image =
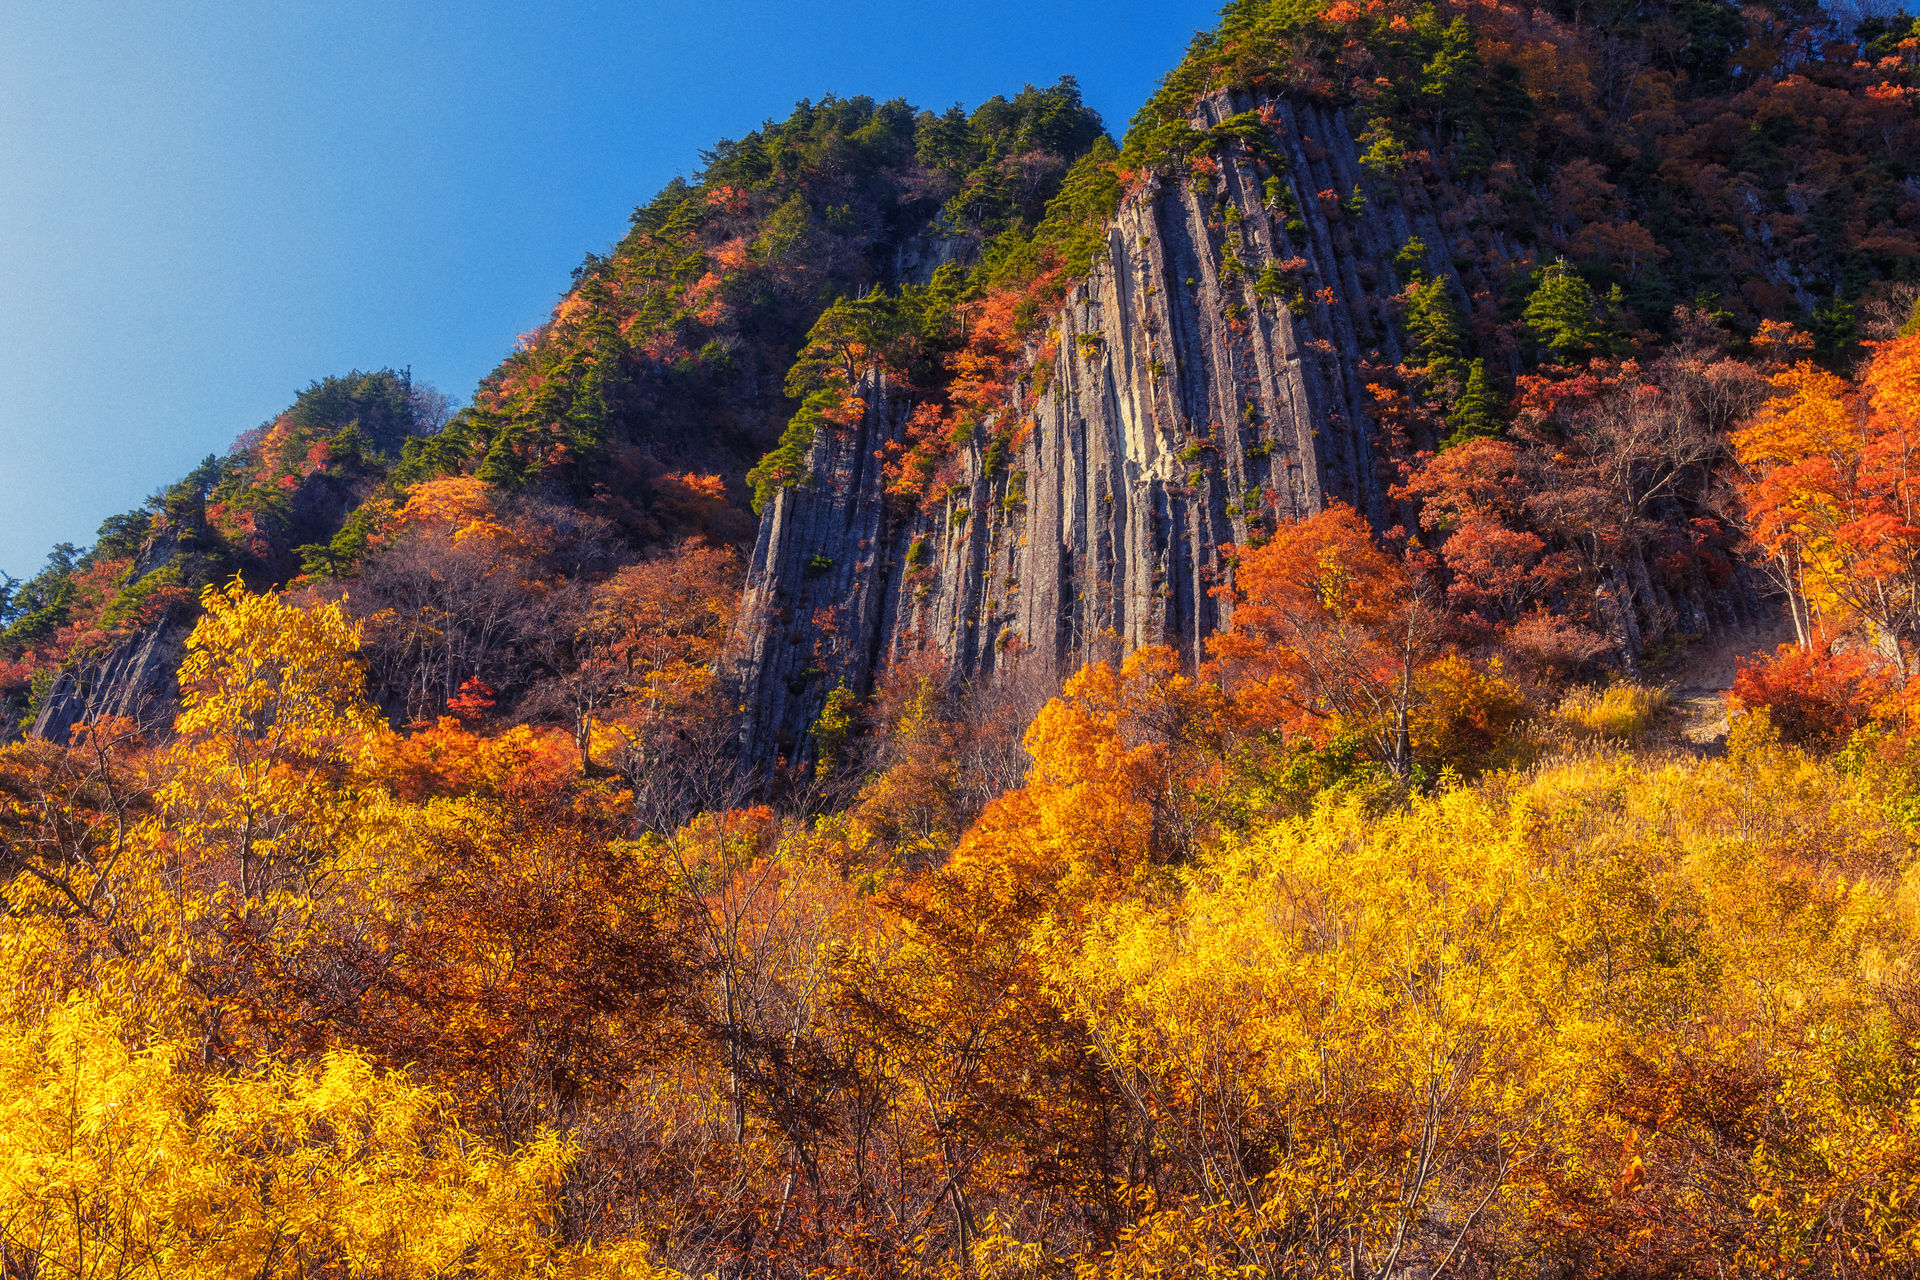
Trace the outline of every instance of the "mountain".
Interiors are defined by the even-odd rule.
[[[1851,344],[1854,302],[1910,278],[1920,240],[1911,166],[1920,140],[1904,98],[1887,87],[1904,62],[1868,63],[1840,41],[1762,70],[1731,64],[1719,41],[1738,31],[1749,54],[1795,35],[1777,20],[1726,10],[1703,27],[1573,25],[1537,11],[1481,6],[1444,21],[1435,11],[1337,5],[1325,11],[1232,5],[1134,124],[1123,153],[1093,156],[1052,222],[1085,238],[1074,260],[986,290],[966,342],[932,380],[878,358],[838,392],[845,409],[811,438],[767,510],[749,573],[737,656],[753,750],[764,760],[807,750],[807,730],[837,687],[866,698],[888,664],[932,654],[963,680],[1025,666],[1045,689],[1109,649],[1171,643],[1193,659],[1227,618],[1222,553],[1336,501],[1359,508],[1382,534],[1398,527],[1439,553],[1464,599],[1479,596],[1472,563],[1492,533],[1528,562],[1500,568],[1523,576],[1547,562],[1567,567],[1534,593],[1543,614],[1489,601],[1478,611],[1491,632],[1548,631],[1630,668],[1651,649],[1763,621],[1762,585],[1741,569],[1730,494],[1712,475],[1730,421],[1766,393],[1726,361],[1771,323],[1800,320],[1834,353]],[[1421,504],[1472,449],[1439,459],[1472,436],[1506,437],[1478,463],[1508,473],[1514,511],[1461,539]],[[1614,355],[1612,385],[1576,388],[1564,379],[1563,354]],[[1630,407],[1632,370],[1657,371],[1673,399]],[[1620,411],[1643,420],[1603,440],[1595,421]],[[1595,471],[1628,473],[1625,490],[1600,492]],[[1501,433],[1495,406],[1510,400],[1522,416]],[[1553,345],[1569,324],[1582,331],[1566,353]]]
[[[371,429],[315,462],[320,428],[294,422],[236,445],[211,524],[254,583],[357,581],[418,483],[467,473],[505,506],[562,508],[594,530],[536,577],[577,579],[694,535],[745,548],[749,483],[763,511],[727,669],[740,688],[746,756],[762,767],[809,756],[808,729],[836,688],[866,699],[890,662],[933,654],[960,683],[1023,663],[1046,688],[1107,644],[1173,643],[1196,659],[1232,605],[1218,596],[1223,550],[1337,499],[1434,550],[1456,580],[1487,538],[1451,539],[1417,494],[1453,465],[1427,456],[1465,433],[1501,435],[1506,453],[1480,462],[1541,487],[1497,531],[1534,568],[1581,562],[1536,590],[1524,620],[1511,599],[1478,610],[1491,635],[1525,624],[1631,668],[1650,649],[1756,620],[1762,609],[1706,439],[1661,438],[1677,463],[1589,456],[1591,467],[1647,472],[1623,508],[1547,472],[1574,415],[1607,413],[1620,388],[1586,404],[1555,383],[1573,355],[1701,370],[1744,355],[1766,324],[1796,322],[1834,358],[1855,349],[1861,307],[1886,309],[1920,254],[1899,31],[1867,26],[1864,43],[1820,35],[1820,15],[1696,7],[1583,22],[1495,5],[1457,13],[1342,4],[1323,10],[1234,4],[1194,46],[1116,148],[1070,83],[940,115],[867,99],[827,100],[706,153],[699,178],[662,190],[608,255],[589,255],[558,306],[443,427],[410,440]],[[121,627],[90,630],[89,607],[50,603],[69,572],[58,564],[19,595],[5,640],[16,716],[56,735],[86,712],[163,693],[156,636],[127,634],[123,555],[83,595]],[[415,718],[474,678],[540,716],[568,662],[523,639],[496,653],[485,640],[431,679],[395,669],[381,702]],[[1705,393],[1714,435],[1760,391],[1751,383]],[[1558,329],[1530,306],[1550,279],[1572,299]],[[687,495],[718,483],[725,502],[710,512]]]
[[[284,584],[299,571],[301,544],[331,538],[388,476],[397,458],[416,449],[445,422],[446,398],[391,370],[324,378],[305,389],[283,415],[240,437],[226,457],[209,457],[183,480],[158,490],[142,508],[108,518],[90,550],[57,547],[44,571],[24,584],[8,580],[0,599],[0,725],[63,742],[76,724],[103,714],[131,718],[152,731],[169,725],[178,700],[172,674],[196,615],[199,591],[237,574],[259,587]]]
[[[292,407],[138,511],[109,520],[94,551],[59,550],[43,573],[0,598],[0,699],[13,726],[57,736],[91,710],[154,707],[153,724],[171,716],[164,660],[192,618],[191,596],[211,579],[240,571],[252,585],[357,583],[368,606],[369,551],[391,547],[411,489],[440,476],[473,475],[500,504],[580,527],[571,541],[598,572],[693,534],[737,542],[749,533],[744,475],[778,438],[791,409],[782,392],[787,372],[817,316],[834,300],[929,272],[942,261],[1013,251],[1031,230],[1071,162],[1103,134],[1072,81],[940,115],[864,98],[802,103],[788,120],[714,146],[697,183],[676,180],[633,214],[631,230],[608,254],[588,256],[549,321],[528,334],[450,421],[443,403],[409,410],[410,380],[389,370],[316,382]],[[423,693],[418,671],[396,671],[380,698],[398,714],[436,712],[465,678],[488,680],[521,702],[558,673],[525,636],[503,652],[473,635],[460,672]],[[135,552],[149,536],[165,547],[181,538],[207,553],[180,579],[183,613],[169,620],[149,604],[136,627],[134,597],[157,588]],[[541,580],[577,576],[579,564],[551,562],[531,570]]]
[[[393,369],[324,378],[235,445],[0,600],[0,1096],[0,1275],[1066,1280],[1191,1277],[1912,1280],[1920,1263],[1920,163],[1920,22],[1791,5],[1232,0],[1116,142],[1067,82],[944,114],[831,98],[714,150],[646,206],[460,409]]]

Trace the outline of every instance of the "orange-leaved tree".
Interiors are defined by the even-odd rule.
[[[1858,630],[1903,674],[1909,669],[1920,628],[1920,476],[1916,476],[1916,451],[1920,451],[1920,334],[1883,343],[1857,386],[1804,361],[1774,376],[1774,396],[1754,421],[1734,435],[1753,538],[1767,553],[1786,590],[1801,645],[1813,643],[1819,632]]]
[[[1233,601],[1232,625],[1210,643],[1213,654],[1225,664],[1237,702],[1273,723],[1319,739],[1337,728],[1358,734],[1396,775],[1411,772],[1413,718],[1421,692],[1421,668],[1447,654],[1448,621],[1438,588],[1418,560],[1390,554],[1377,543],[1367,523],[1352,508],[1336,504],[1309,519],[1281,527],[1269,543],[1235,552],[1233,586],[1221,590]]]
[[[583,765],[588,773],[618,771],[632,785],[644,824],[654,830],[671,831],[701,810],[725,808],[736,800],[733,773],[725,764],[731,741],[730,709],[712,667],[733,625],[738,591],[738,564],[732,552],[688,537],[670,551],[625,567],[590,591],[576,620],[572,643],[577,667],[562,680]]]
[[[994,1215],[1005,1211],[1030,1224],[1047,1221],[1094,1241],[1109,1241],[1126,1216],[1127,1179],[1135,1174],[1123,1104],[1104,1077],[1080,1023],[1062,1011],[1044,981],[1045,958],[1071,940],[1084,913],[1148,887],[1171,884],[1166,864],[1186,855],[1199,814],[1197,794],[1212,780],[1225,705],[1216,687],[1181,673],[1173,651],[1150,646],[1116,666],[1096,662],[1076,673],[1038,715],[1024,739],[1034,762],[1027,784],[991,801],[946,864],[887,896],[899,920],[896,946],[845,947],[834,1003],[839,1033],[860,1059],[877,1063],[901,1117],[893,1131],[925,1149],[915,1174],[936,1176],[918,1186],[920,1248],[964,1260],[997,1231]]]

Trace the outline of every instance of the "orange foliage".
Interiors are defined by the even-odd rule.
[[[719,475],[669,472],[656,478],[651,483],[653,509],[668,527],[681,533],[703,535],[716,540],[730,533],[729,520],[730,512],[725,483]]]
[[[1807,637],[1817,617],[1833,628],[1863,627],[1906,671],[1920,625],[1920,477],[1915,470],[1916,450],[1920,450],[1920,334],[1881,344],[1857,387],[1804,361],[1774,377],[1775,395],[1759,418],[1733,437],[1739,458],[1749,476],[1744,487],[1754,538],[1771,556],[1795,604],[1797,625]]]
[[[1117,670],[1106,662],[1084,666],[1037,715],[1025,738],[1034,763],[1027,785],[990,803],[961,843],[955,857],[962,864],[986,859],[1025,878],[1066,876],[1072,884],[1091,876],[1124,880],[1147,867],[1170,860],[1190,845],[1196,823],[1196,795],[1218,768],[1203,746],[1222,736],[1227,709],[1217,687],[1180,673],[1177,655],[1165,647],[1146,647],[1130,655]]]
[[[622,793],[575,786],[570,775],[513,775],[470,827],[440,827],[429,872],[402,893],[386,943],[390,959],[360,1004],[353,1038],[383,1058],[444,1082],[488,1081],[476,1109],[499,1132],[517,1141],[541,1123],[555,1123],[594,1096],[611,1096],[644,1064],[672,1051],[663,1020],[677,983],[673,928],[661,869],[620,841],[625,825]]]
[[[384,739],[378,765],[397,795],[410,802],[464,794],[497,795],[519,785],[547,791],[573,777],[577,770],[569,741],[561,734],[519,726],[497,735],[478,735],[453,716],[444,716],[431,725],[416,727],[410,734]]]
[[[1808,646],[1782,645],[1771,658],[1741,664],[1728,700],[1735,710],[1767,709],[1773,726],[1785,743],[1827,751],[1843,744],[1852,733],[1868,723],[1890,687],[1889,679],[1870,655],[1858,649],[1837,651],[1824,639]]]
[[[1266,722],[1322,740],[1340,726],[1361,732],[1372,742],[1379,758],[1403,773],[1411,764],[1408,718],[1416,698],[1416,672],[1445,652],[1443,619],[1427,576],[1388,554],[1375,542],[1368,524],[1350,507],[1335,505],[1305,521],[1282,526],[1267,544],[1235,553],[1233,587],[1221,591],[1233,601],[1232,626],[1209,642],[1213,655],[1227,664],[1234,681],[1234,698]]]
[[[424,480],[408,490],[407,499],[397,518],[398,527],[458,528],[475,521],[489,518],[492,513],[492,499],[490,487],[475,476],[451,475]]]

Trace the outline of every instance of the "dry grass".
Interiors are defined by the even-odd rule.
[[[1629,683],[1617,683],[1600,690],[1576,690],[1563,700],[1553,714],[1554,719],[1575,737],[1595,741],[1636,742],[1646,737],[1662,719],[1671,704],[1668,689]]]

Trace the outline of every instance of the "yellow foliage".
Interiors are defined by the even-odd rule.
[[[181,674],[186,696],[174,741],[133,766],[105,756],[89,773],[33,773],[27,753],[0,755],[0,829],[17,867],[14,830],[53,835],[4,891],[0,955],[0,1273],[44,1276],[660,1276],[637,1243],[597,1250],[563,1245],[553,1231],[561,1186],[576,1151],[555,1129],[531,1125],[523,1140],[505,1146],[466,1127],[474,1105],[375,1068],[361,1052],[328,1046],[326,1027],[301,1026],[315,994],[336,1000],[356,978],[335,958],[401,959],[384,952],[413,891],[447,872],[449,849],[515,850],[492,792],[540,785],[545,746],[525,730],[488,744],[447,725],[409,751],[395,741],[363,696],[355,630],[335,605],[302,610],[235,586],[209,592]],[[37,826],[32,804],[59,804],[58,783],[76,800],[60,820],[97,837]],[[488,975],[503,958],[497,945],[477,960]],[[538,976],[523,964],[510,980],[528,988]],[[302,1036],[320,1050],[304,1056],[293,1047]]]
[[[1656,724],[1668,706],[1669,696],[1665,689],[1622,682],[1610,685],[1602,690],[1581,689],[1569,694],[1555,711],[1555,719],[1581,737],[1628,742],[1643,738]]]
[[[400,512],[400,523],[442,526],[456,526],[487,517],[492,510],[489,487],[475,476],[453,475],[427,479],[412,486],[407,492],[406,501]]]
[[[1050,988],[1079,1015],[1171,1164],[1210,1171],[1196,1201],[1147,1214],[1097,1269],[1104,1275],[1343,1274],[1355,1258],[1373,1275],[1416,1263],[1435,1269],[1465,1240],[1481,1262],[1545,1247],[1573,1216],[1604,1217],[1629,1157],[1640,1195],[1689,1196],[1686,1169],[1709,1122],[1684,1095],[1640,1155],[1634,1079],[1673,1089],[1690,1076],[1786,1081],[1771,1110],[1748,1121],[1779,1137],[1757,1148],[1737,1203],[1694,1207],[1754,1241],[1754,1256],[1806,1247],[1834,1222],[1859,1257],[1913,1257],[1920,1177],[1906,1126],[1920,1079],[1920,1025],[1904,1024],[1878,993],[1911,982],[1920,921],[1894,897],[1907,843],[1855,784],[1818,763],[1764,743],[1723,762],[1651,769],[1621,757],[1561,765],[1497,790],[1454,789],[1383,816],[1353,797],[1223,847],[1192,869],[1178,901],[1119,900],[1101,909],[1074,946],[1055,949],[1046,967]]]
[[[1480,667],[1457,655],[1447,655],[1425,666],[1416,677],[1417,698],[1413,700],[1409,725],[1415,757],[1463,770],[1476,770],[1492,764],[1509,747],[1514,728],[1527,713],[1527,702],[1506,675],[1498,659]]]
[[[390,1277],[656,1274],[635,1249],[570,1257],[549,1232],[555,1196],[573,1152],[550,1132],[511,1153],[462,1130],[445,1098],[343,1052],[310,1064],[244,1073],[194,1074],[189,1046],[166,1041],[136,1052],[122,1040],[124,1029],[90,1002],[77,998],[58,1007],[37,1027],[0,1027],[0,1256],[29,1275],[83,1277],[263,1277],[333,1273]]]
[[[1230,699],[1158,648],[1081,671],[1030,727],[1031,774],[963,833],[954,735],[925,684],[900,708],[896,762],[847,813],[804,823],[764,808],[703,815],[672,836],[631,840],[630,795],[575,775],[568,742],[527,728],[484,737],[450,719],[398,739],[364,701],[352,628],[336,608],[295,609],[235,588],[213,593],[185,669],[188,701],[173,742],[124,758],[99,734],[88,757],[38,743],[0,750],[0,853],[25,870],[5,886],[0,931],[0,1272],[49,1276],[659,1276],[648,1247],[699,1275],[803,1263],[813,1274],[1028,1277],[1640,1274],[1907,1275],[1920,1260],[1920,879],[1898,772],[1855,772],[1783,745],[1764,710],[1737,720],[1724,759],[1645,761],[1612,749],[1413,796],[1380,786],[1328,787],[1281,819],[1259,801],[1261,750]],[[1421,665],[1410,731],[1423,754],[1484,761],[1523,709],[1499,670],[1444,655]],[[1593,739],[1646,733],[1659,692],[1626,686],[1569,700],[1561,721]],[[940,854],[953,856],[925,873],[865,857],[873,846]]]
[[[432,478],[415,484],[407,492],[407,499],[393,520],[397,530],[426,530],[449,533],[456,544],[471,540],[509,554],[531,549],[527,536],[495,519],[492,489],[475,476],[455,475]]]

